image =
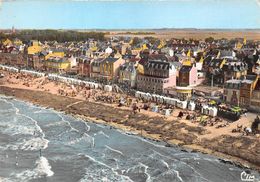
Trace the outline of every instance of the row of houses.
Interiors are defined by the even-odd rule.
[[[76,75],[102,81],[116,82],[131,88],[136,88],[142,91],[154,93],[164,93],[169,94],[177,91],[179,96],[185,98],[191,96],[191,88],[201,84],[211,84],[218,85],[223,87],[224,83],[230,80],[240,80],[250,74],[257,74],[259,65],[259,51],[257,43],[245,44],[238,46],[226,40],[221,40],[209,43],[204,41],[186,40],[175,40],[163,41],[159,40],[152,43],[145,39],[136,44],[130,39],[120,40],[116,38],[108,41],[100,42],[91,39],[84,42],[66,42],[66,43],[30,41],[25,45],[17,40],[13,41],[7,40],[0,44],[0,63],[10,65],[55,73],[75,74]]]

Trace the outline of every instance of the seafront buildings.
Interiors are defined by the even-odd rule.
[[[224,39],[216,40],[194,40],[178,39],[162,40],[154,38],[152,42],[149,38],[140,38],[114,37],[103,41],[91,39],[85,41],[75,42],[68,42],[62,43],[50,41],[41,42],[37,40],[30,40],[23,42],[16,38],[12,40],[8,39],[1,40],[0,47],[0,64],[9,65],[21,68],[43,71],[50,73],[56,73],[78,78],[98,81],[109,84],[117,84],[125,89],[133,89],[153,94],[165,95],[183,100],[190,100],[201,96],[235,106],[243,107],[256,111],[260,111],[260,85],[259,81],[260,47],[259,49],[260,42],[239,39],[228,40]]]

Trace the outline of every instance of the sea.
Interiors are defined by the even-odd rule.
[[[241,181],[241,173],[250,175],[257,182],[260,180],[260,176],[259,172],[246,168],[235,165],[231,162],[224,162],[216,157],[200,153],[185,150],[176,146],[167,147],[164,142],[158,142],[130,133],[104,125],[82,120],[55,110],[41,107],[25,102],[8,97],[0,96],[0,182],[21,182],[25,181],[38,182],[114,182],[118,181],[127,182],[133,181],[138,182],[152,181],[157,182],[225,182],[237,182]]]

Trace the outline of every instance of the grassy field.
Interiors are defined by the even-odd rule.
[[[131,31],[132,32],[139,32],[139,33],[140,34],[134,33],[128,33],[130,32],[129,30],[123,31],[110,31],[110,33],[105,35],[107,36],[105,37],[118,36],[141,37],[140,38],[149,36],[166,39],[175,38],[183,38],[190,39],[188,38],[199,39],[204,39],[208,37],[212,37],[216,39],[227,38],[227,39],[240,38],[244,38],[244,37],[248,40],[260,40],[260,30],[204,30],[188,29],[184,29],[174,30],[168,29],[170,30],[149,30],[149,32],[154,32],[150,34],[141,34],[140,32],[142,32],[140,30],[136,31]]]

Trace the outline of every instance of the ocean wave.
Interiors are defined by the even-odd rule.
[[[5,147],[1,147],[1,149],[5,150],[9,149],[7,150],[18,150],[18,149],[27,151],[28,150],[33,151],[42,149],[46,149],[48,146],[49,141],[47,139],[41,138],[37,137],[39,138],[34,138],[27,140],[24,139],[22,142],[18,142],[13,144],[10,144]]]
[[[18,134],[29,135],[33,135],[37,132],[37,128],[34,126],[28,126],[27,124],[27,126],[15,124],[9,123],[0,123],[0,127],[5,128],[1,130],[3,131],[2,132],[11,136],[18,135]]]
[[[65,119],[62,115],[63,114],[57,113],[57,115],[61,118],[63,122],[67,124],[71,129],[71,131],[75,131],[79,133],[80,131],[77,129],[73,127],[72,126],[70,122]]]
[[[96,134],[94,134],[94,136],[98,134],[101,135],[105,136],[107,138],[111,138],[101,130],[102,131],[100,131]]]
[[[36,167],[32,170],[26,170],[20,173],[16,174],[13,173],[10,175],[16,179],[16,181],[28,181],[33,179],[37,179],[45,177],[50,177],[54,175],[54,173],[51,169],[51,167],[48,161],[45,157],[42,156],[36,160],[35,165]]]
[[[107,145],[105,145],[106,148],[113,152],[121,155],[124,156],[123,152],[122,152],[118,150],[114,149],[111,147]]]
[[[87,167],[86,172],[83,177],[78,181],[81,182],[90,182],[88,181],[95,182],[102,182],[118,181],[129,182],[134,182],[127,176],[126,176],[114,173],[112,172],[111,174],[111,170],[107,169],[96,170],[95,172],[91,171],[90,172],[88,168]]]
[[[24,142],[19,148],[23,150],[35,150],[46,149],[48,146],[49,141],[48,140],[44,138],[39,138],[40,137],[36,138],[33,138]]]
[[[81,137],[74,139],[69,141],[68,144],[72,145],[80,142],[81,141],[85,141],[90,144],[91,147],[94,147],[95,143],[95,142],[94,138],[89,135],[85,133],[84,132],[81,136]]]
[[[148,172],[148,168],[149,168],[148,166],[140,162],[138,164],[132,167],[127,169],[123,174],[128,176],[130,178],[134,180],[134,182],[137,178],[138,180],[139,181],[146,181],[146,182],[150,181],[151,177]]]

